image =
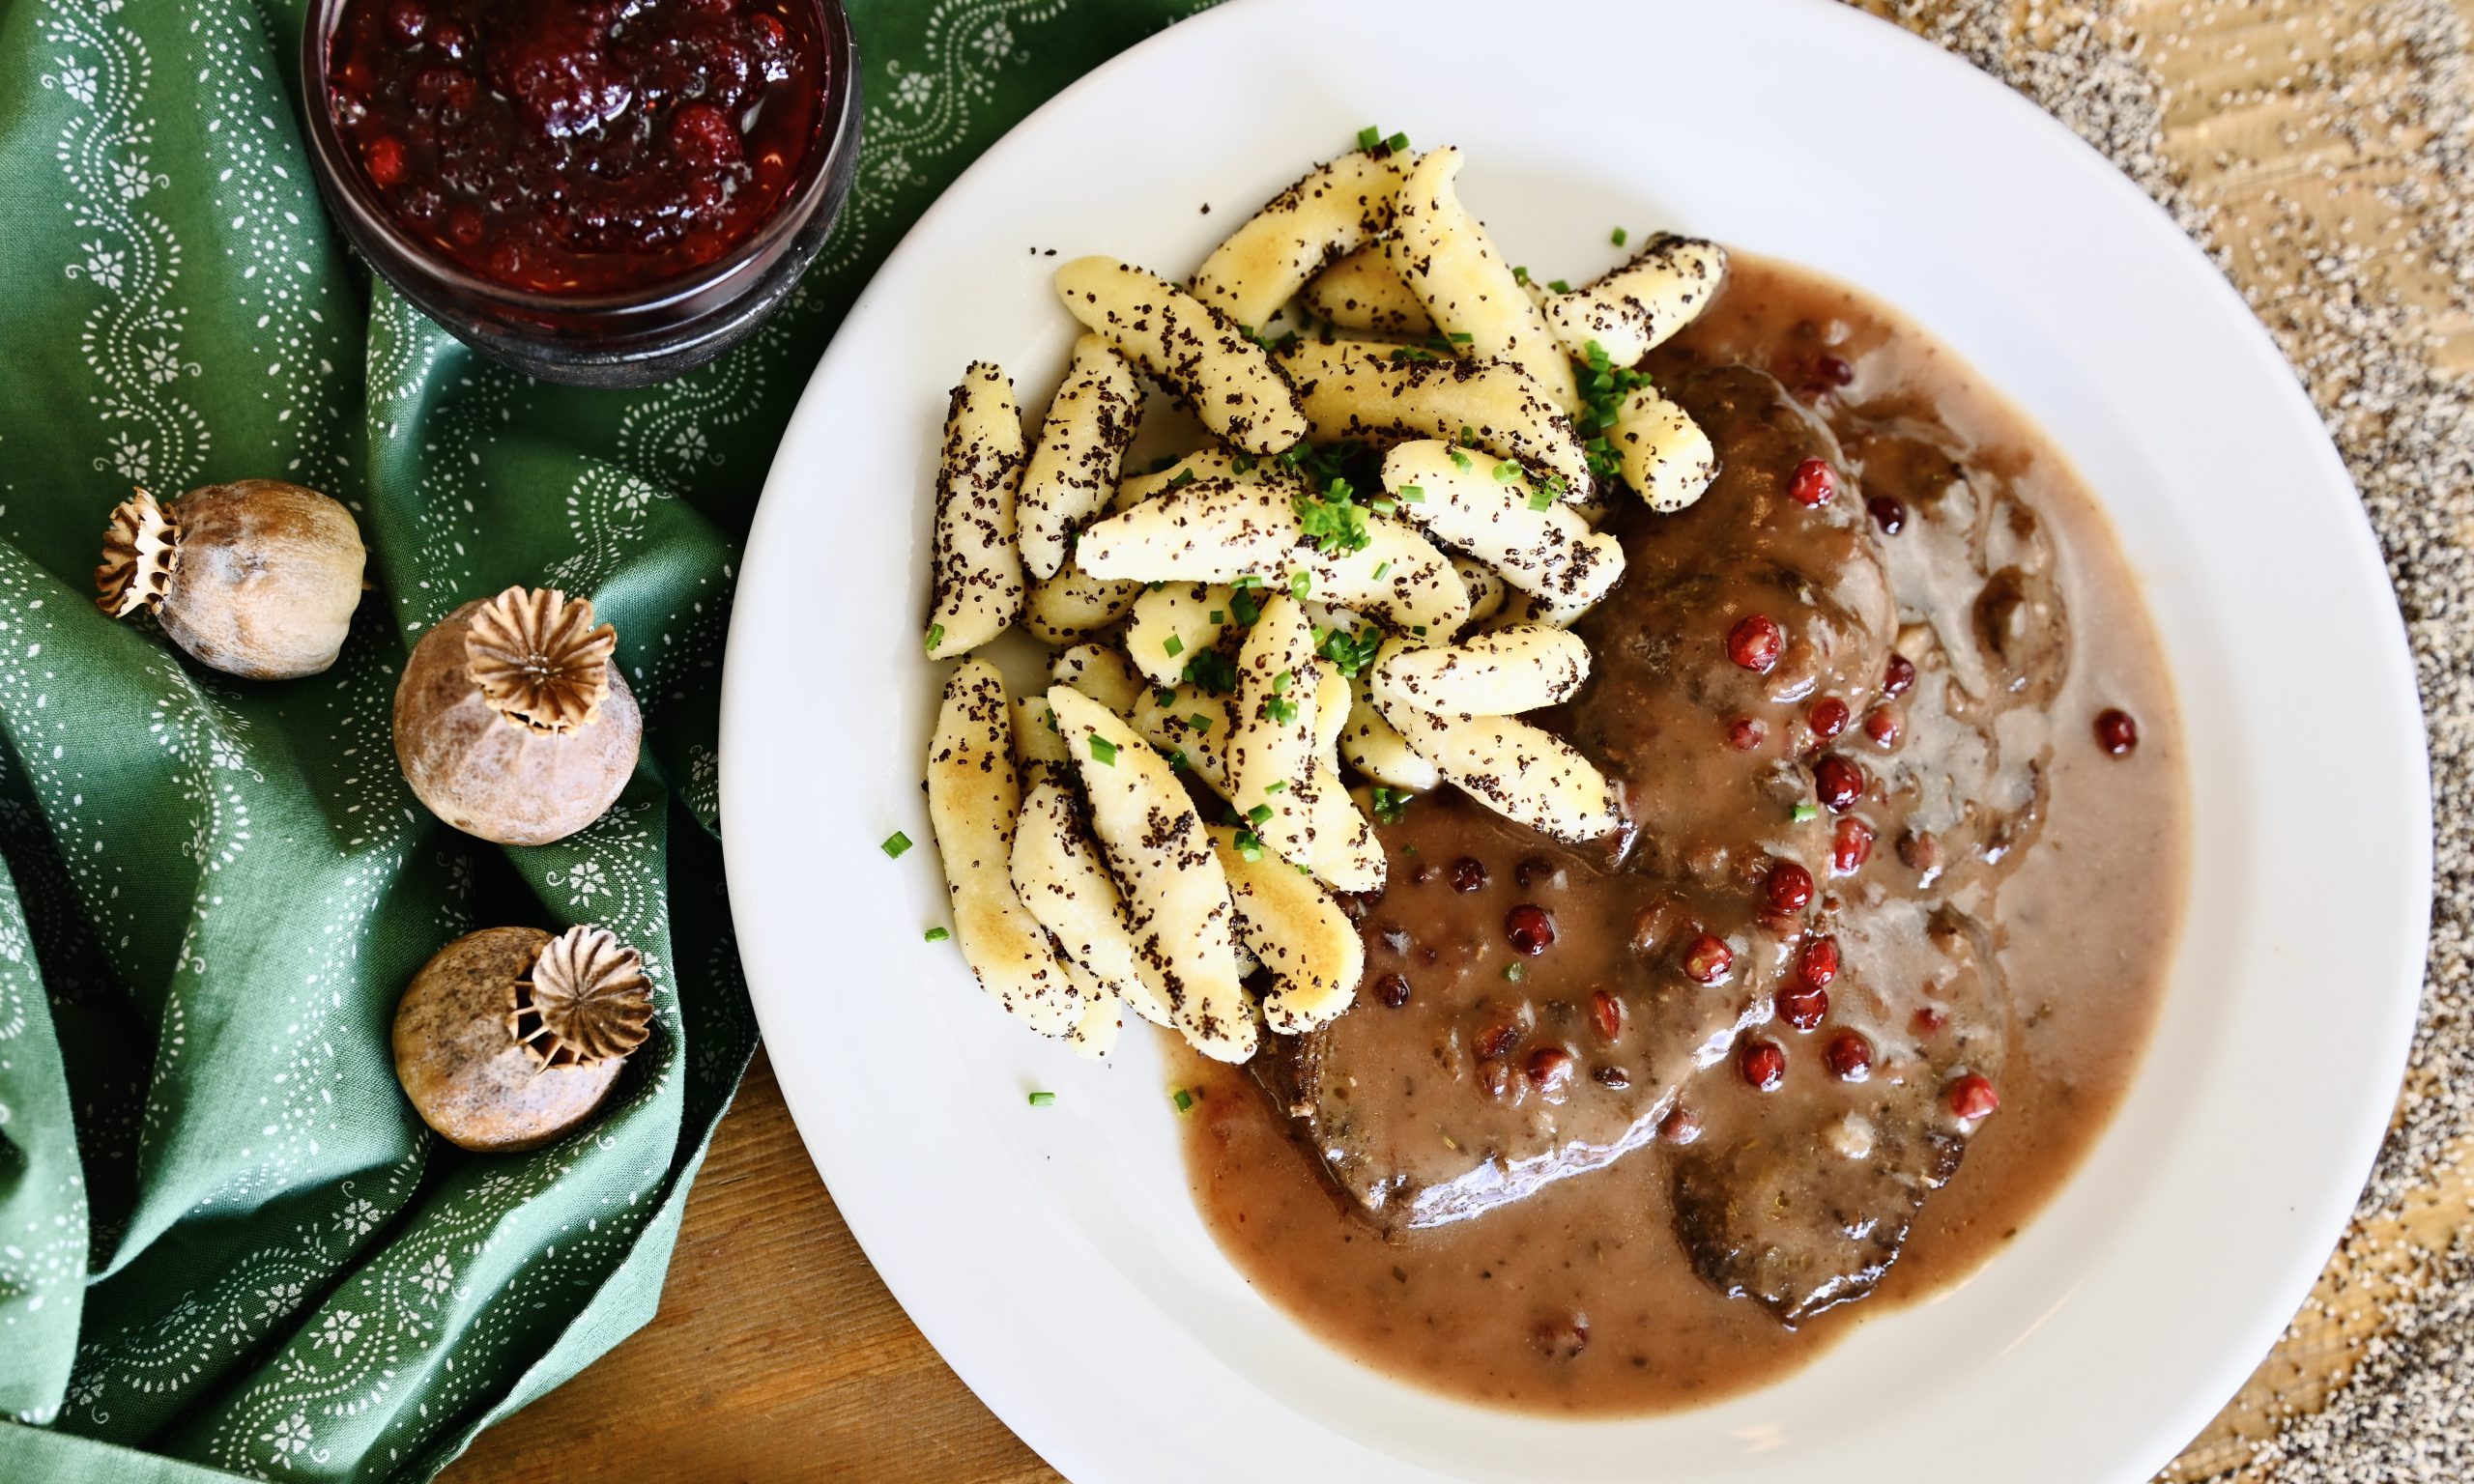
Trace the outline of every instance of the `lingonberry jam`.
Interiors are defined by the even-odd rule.
[[[831,123],[825,42],[817,0],[343,0],[329,47],[326,102],[338,136],[379,202],[406,235],[473,276],[525,293],[580,298],[639,290],[689,275],[747,242],[786,203]]]

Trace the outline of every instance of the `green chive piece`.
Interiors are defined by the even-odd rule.
[[[1612,230],[1610,238],[1612,244],[1621,247],[1626,244],[1628,235],[1625,229],[1619,225]]]
[[[1265,704],[1265,712],[1275,723],[1285,726],[1294,722],[1298,714],[1297,702],[1280,697],[1273,697]]]
[[[935,651],[942,643],[946,631],[942,624],[932,624],[927,632],[925,640],[925,651],[933,657]]]
[[[1409,136],[1403,131],[1394,133],[1384,141],[1387,148],[1395,153],[1406,152],[1410,146]]]
[[[1399,499],[1407,502],[1417,503],[1424,501],[1425,496],[1422,486],[1412,485],[1402,487],[1397,493]]]
[[[940,927],[933,927],[925,930],[923,937],[924,942],[932,944],[947,941],[951,935],[947,928]]]
[[[1285,781],[1276,780],[1265,785],[1264,790],[1266,794],[1275,794],[1285,790]]]
[[[1543,488],[1533,488],[1529,494],[1527,503],[1533,511],[1544,511],[1550,508],[1555,501],[1555,497]]]
[[[1512,270],[1516,283],[1525,286],[1530,282],[1529,272],[1525,266],[1515,265]]]
[[[1373,580],[1381,581],[1389,571],[1392,564],[1387,560],[1378,564],[1372,575]]]
[[[1465,424],[1461,429],[1459,435],[1459,442],[1464,447],[1478,447],[1478,438],[1474,429]]]
[[[1027,1105],[1034,1107],[1044,1107],[1052,1105],[1056,1099],[1055,1093],[1045,1091],[1034,1091],[1027,1095]]]
[[[1559,278],[1550,281],[1548,286],[1551,291],[1557,294],[1568,294],[1571,292],[1570,286],[1567,280]]]
[[[1292,574],[1289,586],[1292,596],[1300,602],[1307,601],[1310,590],[1310,574],[1303,570]]]
[[[1172,634],[1165,638],[1163,643],[1164,652],[1170,657],[1175,657],[1183,652],[1185,646],[1182,637]]]
[[[1357,135],[1359,147],[1365,150],[1372,150],[1384,138],[1378,127],[1370,125],[1362,128]]]
[[[1519,478],[1521,473],[1520,467],[1516,462],[1506,460],[1498,463],[1491,471],[1492,476],[1497,482],[1510,482]]]
[[[913,842],[904,832],[896,830],[882,842],[880,847],[887,857],[897,859],[912,848]]]
[[[1452,345],[1466,345],[1473,342],[1474,336],[1470,332],[1448,332],[1446,338]]]
[[[1451,456],[1456,468],[1463,471],[1473,469],[1473,462],[1466,453],[1454,447],[1451,452]]]
[[[1203,713],[1195,712],[1189,715],[1186,720],[1192,728],[1198,732],[1208,732],[1211,726],[1211,718]]]
[[[1232,456],[1231,465],[1233,471],[1241,474],[1251,472],[1256,465],[1252,456],[1241,452]]]
[[[1799,803],[1793,807],[1792,817],[1794,821],[1799,823],[1812,821],[1819,816],[1820,811],[1816,805],[1809,803]]]
[[[1190,1111],[1195,1100],[1194,1095],[1185,1088],[1175,1089],[1172,1099],[1177,1110],[1181,1114]]]
[[[1283,695],[1294,680],[1294,671],[1284,669],[1274,677],[1273,689],[1274,695]]]
[[[1269,821],[1275,813],[1270,805],[1258,805],[1248,811],[1247,817],[1250,824],[1258,826]]]
[[[1421,624],[1412,626],[1412,632],[1414,637],[1424,637],[1427,632],[1427,626]]]
[[[1117,745],[1094,731],[1088,734],[1089,751],[1093,759],[1101,764],[1113,766],[1118,753]]]
[[[1182,749],[1171,750],[1167,759],[1173,771],[1187,771],[1191,769],[1190,760]]]

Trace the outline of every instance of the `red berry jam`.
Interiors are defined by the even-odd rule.
[[[1802,985],[1816,990],[1825,988],[1836,979],[1840,965],[1840,954],[1834,938],[1825,936],[1810,941],[1802,950],[1798,962],[1798,977]]]
[[[328,110],[384,209],[403,232],[469,273],[516,290],[560,297],[605,295],[653,286],[712,263],[755,235],[787,200],[804,160],[829,124],[821,18],[813,0],[343,0],[330,50]]]
[[[1765,673],[1775,665],[1783,645],[1783,634],[1777,623],[1766,615],[1756,614],[1743,618],[1730,632],[1727,642],[1728,654],[1733,662],[1745,670]]]
[[[1830,1038],[1825,1047],[1825,1061],[1830,1071],[1842,1081],[1860,1082],[1870,1077],[1875,1050],[1870,1041],[1860,1033],[1851,1029],[1841,1029]]]
[[[1877,707],[1868,713],[1864,723],[1864,733],[1881,747],[1886,749],[1895,747],[1902,733],[1902,726],[1898,710],[1893,706],[1885,704]]]
[[[1507,915],[1505,928],[1508,941],[1518,952],[1531,957],[1541,954],[1555,941],[1555,930],[1551,917],[1539,906],[1525,903],[1512,908]]]
[[[1746,1082],[1759,1091],[1769,1092],[1775,1089],[1783,1083],[1786,1068],[1786,1053],[1776,1042],[1762,1039],[1751,1039],[1746,1042],[1739,1055],[1740,1070]]]
[[[1464,894],[1474,893],[1483,889],[1488,881],[1488,874],[1482,863],[1471,857],[1462,857],[1452,866],[1451,886],[1454,892]]]
[[[1793,472],[1789,485],[1789,493],[1799,504],[1815,508],[1828,501],[1837,490],[1836,476],[1827,461],[1815,457],[1803,459]]]
[[[1851,712],[1845,701],[1834,697],[1826,697],[1809,708],[1806,721],[1818,738],[1826,739],[1834,738],[1845,730],[1851,720]]]
[[[2134,717],[2119,708],[2109,708],[2099,714],[2094,723],[2094,731],[2100,747],[2110,755],[2116,756],[2127,756],[2137,747],[2138,729]]]
[[[1832,843],[1832,873],[1839,876],[1853,874],[1868,861],[1876,840],[1876,831],[1865,821],[1856,816],[1839,820],[1834,832]]]
[[[1766,737],[1766,728],[1760,720],[1749,718],[1740,718],[1730,724],[1727,734],[1730,746],[1740,751],[1750,751],[1758,748]]]

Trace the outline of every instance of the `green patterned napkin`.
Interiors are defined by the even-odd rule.
[[[662,388],[624,394],[542,386],[475,358],[351,262],[320,213],[290,93],[302,5],[220,0],[0,0],[0,1480],[195,1478],[204,1468],[273,1478],[427,1478],[486,1426],[568,1378],[652,1315],[689,1182],[753,1045],[715,843],[716,695],[737,550],[777,436],[841,310],[912,217],[980,148],[1064,82],[1195,5],[1193,0],[851,0],[869,96],[858,182],[842,223],[791,308],[725,360]],[[388,699],[409,641],[461,601],[522,582],[590,595],[647,712],[647,750],[632,786],[601,824],[553,848],[496,850],[436,824],[400,783],[388,739]],[[400,988],[437,947],[474,927],[603,923],[644,952],[661,1026],[596,1124],[535,1155],[473,1157],[431,1137],[396,1090],[386,1038]],[[242,476],[285,476],[346,500],[360,522],[377,585],[335,669],[298,683],[243,683],[189,666],[146,626],[105,619],[89,600],[106,512],[136,483],[162,493]]]

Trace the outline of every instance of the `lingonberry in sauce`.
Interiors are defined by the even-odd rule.
[[[1812,989],[1824,989],[1834,981],[1839,971],[1840,959],[1839,950],[1834,938],[1824,936],[1816,938],[1805,944],[1798,956],[1797,967],[1798,978],[1802,985]]]
[[[823,17],[812,0],[588,0],[508,6],[488,0],[344,0],[330,43],[328,110],[386,212],[441,259],[513,289],[553,296],[587,296],[641,289],[684,275],[751,239],[787,200],[833,115],[826,96],[849,80],[828,75]]]
[[[1824,1048],[1825,1063],[1832,1073],[1842,1081],[1860,1082],[1870,1077],[1875,1050],[1870,1040],[1854,1029],[1840,1029],[1828,1040]]]
[[[1727,648],[1731,660],[1740,667],[1752,671],[1765,673],[1774,666],[1783,646],[1784,635],[1777,623],[1765,614],[1754,614],[1741,619],[1731,630],[1727,639]]]
[[[1590,1331],[1587,1315],[1576,1312],[1567,1316],[1559,1316],[1540,1321],[1533,1331],[1533,1342],[1540,1354],[1551,1359],[1569,1360],[1576,1358],[1587,1347]]]
[[[1972,1123],[1989,1116],[1999,1107],[1999,1099],[1992,1083],[1980,1074],[1970,1073],[1957,1079],[1948,1090],[1947,1099],[1950,1110],[1958,1119]]]
[[[1834,831],[1831,850],[1832,873],[1840,876],[1852,874],[1868,862],[1876,838],[1876,831],[1861,817],[1849,816],[1838,821]]]
[[[1386,1007],[1396,1009],[1407,1004],[1411,996],[1411,985],[1403,975],[1394,972],[1381,976],[1375,983],[1376,995]]]
[[[1454,892],[1464,894],[1474,893],[1485,888],[1489,876],[1482,863],[1472,857],[1462,857],[1452,866],[1451,884]]]
[[[2125,756],[2137,747],[2138,730],[2135,719],[2126,711],[2116,708],[2108,708],[2098,715],[2094,723],[2094,730],[2099,746],[2111,756]]]
[[[1815,883],[1809,870],[1794,861],[1778,860],[1771,864],[1764,879],[1764,892],[1767,903],[1778,913],[1799,912],[1813,898]]]
[[[1773,1010],[1778,1018],[1800,1031],[1810,1031],[1820,1024],[1827,1013],[1829,999],[1826,991],[1810,985],[1798,984],[1782,987],[1773,998]]]
[[[1687,976],[1704,985],[1714,984],[1724,979],[1732,966],[1734,953],[1725,941],[1715,935],[1705,932],[1694,939],[1685,952],[1682,966]]]
[[[1599,988],[1593,991],[1590,1003],[1590,1014],[1594,1026],[1602,1038],[1612,1041],[1618,1038],[1623,1028],[1624,1014],[1623,1004],[1607,989]]]
[[[1696,1141],[1702,1133],[1702,1126],[1698,1118],[1686,1107],[1679,1103],[1662,1118],[1657,1128],[1657,1136],[1669,1144],[1687,1145]]]
[[[1533,855],[1524,858],[1515,868],[1515,882],[1521,889],[1528,890],[1541,884],[1553,887],[1564,885],[1562,869],[1554,861],[1542,856]]]
[[[1933,1006],[1928,1005],[1917,1008],[1912,1018],[1912,1027],[1919,1038],[1928,1038],[1938,1034],[1946,1024],[1946,1013]]]
[[[1836,355],[1825,352],[1818,355],[1813,363],[1816,376],[1823,381],[1834,386],[1845,386],[1853,382],[1855,375],[1854,367],[1844,358]]]
[[[1522,1035],[1522,1028],[1516,1022],[1498,1021],[1480,1031],[1473,1041],[1473,1048],[1481,1059],[1498,1059],[1508,1054],[1518,1042]]]
[[[1820,758],[1815,766],[1816,790],[1820,802],[1833,813],[1843,813],[1854,806],[1863,795],[1866,785],[1865,776],[1860,766],[1848,757],[1834,754]]]
[[[1828,501],[1836,492],[1837,482],[1835,472],[1827,461],[1813,456],[1800,462],[1790,478],[1789,492],[1798,502],[1808,507],[1816,507]]]
[[[1915,682],[1917,673],[1913,663],[1902,655],[1893,652],[1886,662],[1883,687],[1884,695],[1896,698],[1911,689]]]
[[[1621,1066],[1607,1065],[1593,1069],[1592,1079],[1610,1089],[1621,1090],[1630,1086],[1628,1071]]]
[[[1814,703],[1807,713],[1807,723],[1818,738],[1827,740],[1835,737],[1845,730],[1851,719],[1851,712],[1846,702],[1836,697],[1827,697]]]
[[[1783,1082],[1786,1070],[1786,1053],[1779,1044],[1766,1039],[1755,1038],[1747,1041],[1738,1056],[1740,1071],[1747,1083],[1757,1090],[1765,1092],[1774,1090]]]
[[[1759,747],[1766,738],[1766,727],[1761,721],[1751,718],[1738,718],[1729,725],[1727,735],[1730,745],[1738,751],[1750,751]]]
[[[1552,1092],[1560,1089],[1569,1080],[1573,1060],[1571,1054],[1562,1047],[1546,1046],[1534,1050],[1527,1060],[1525,1070],[1532,1085],[1542,1092]]]
[[[1551,917],[1535,904],[1523,903],[1512,908],[1507,915],[1505,922],[1506,936],[1513,948],[1523,955],[1535,956],[1543,953],[1555,940],[1555,930]]]
[[[1877,495],[1867,499],[1866,509],[1884,535],[1898,535],[1904,528],[1907,518],[1906,506],[1895,498],[1884,495]]]
[[[1876,707],[1868,713],[1863,724],[1865,734],[1884,749],[1893,748],[1901,737],[1902,726],[1899,712],[1895,707],[1885,704]]]

